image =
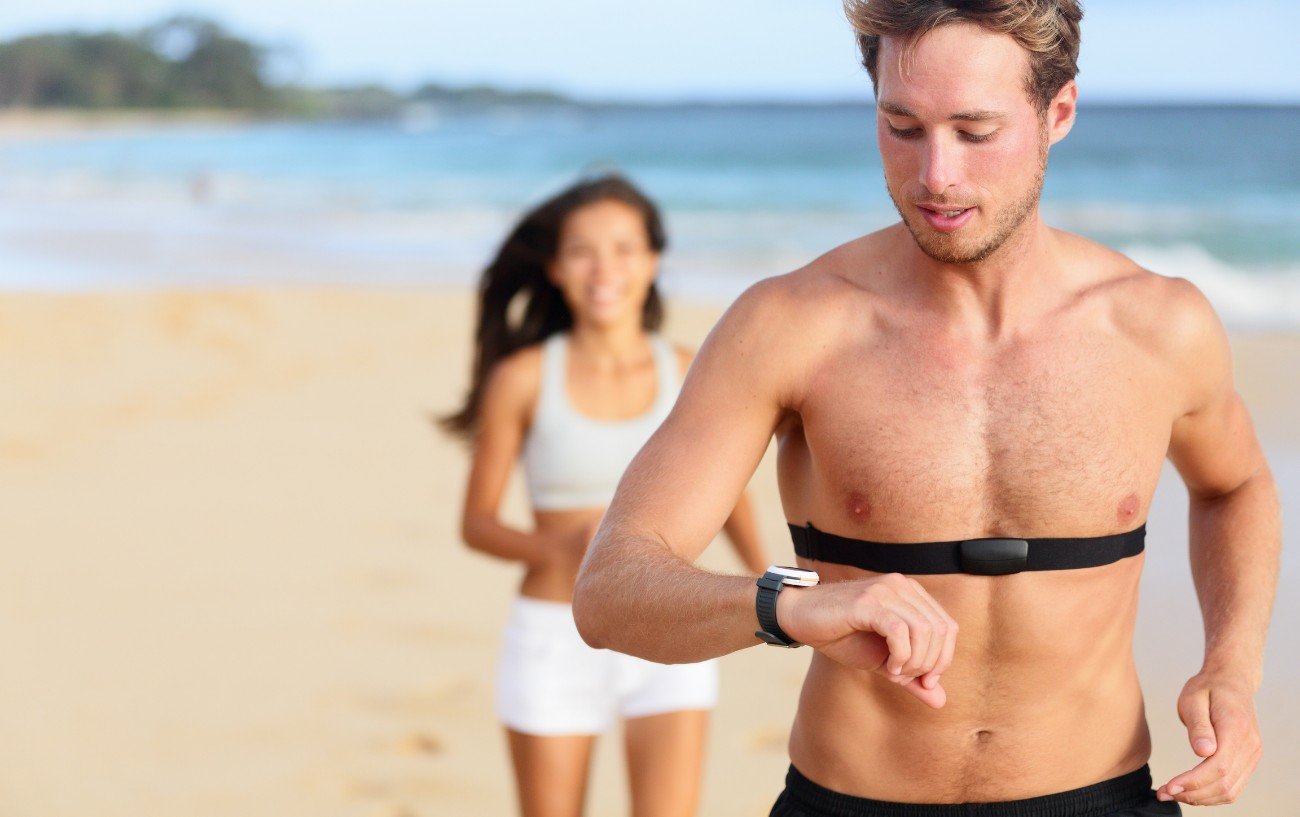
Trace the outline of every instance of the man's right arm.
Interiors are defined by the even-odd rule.
[[[667,663],[695,662],[755,644],[754,578],[716,575],[694,567],[693,562],[723,526],[760,461],[787,402],[797,351],[779,344],[780,282],[765,280],[742,295],[715,326],[693,362],[672,412],[630,464],[589,548],[575,589],[574,614],[580,631],[588,643]]]
[[[700,661],[756,644],[755,584],[751,577],[722,576],[696,568],[692,563],[722,527],[759,462],[785,409],[799,405],[806,384],[802,381],[819,351],[819,341],[805,332],[782,331],[800,316],[787,302],[789,283],[775,278],[750,288],[725,314],[699,352],[671,414],[631,463],[588,551],[576,587],[573,608],[579,630],[587,643],[664,663]],[[848,666],[880,672],[931,706],[942,706],[945,696],[938,678],[951,661],[957,626],[916,581],[897,575],[809,588],[786,588],[779,597],[777,617],[784,632]]]

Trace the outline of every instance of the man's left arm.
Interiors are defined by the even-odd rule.
[[[1204,621],[1205,653],[1202,669],[1188,681],[1179,697],[1178,713],[1187,730],[1194,753],[1205,759],[1194,768],[1174,777],[1157,791],[1160,799],[1198,805],[1234,803],[1258,763],[1262,746],[1253,701],[1261,682],[1264,646],[1279,570],[1281,527],[1279,504],[1274,481],[1246,409],[1233,384],[1231,355],[1226,333],[1206,300],[1192,285],[1179,281],[1174,336],[1175,372],[1187,386],[1185,411],[1173,423],[1168,455],[1188,487],[1191,568]]]

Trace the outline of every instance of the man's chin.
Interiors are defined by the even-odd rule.
[[[973,243],[964,236],[957,233],[943,233],[932,228],[928,224],[916,225],[906,221],[907,227],[919,249],[930,258],[941,263],[952,264],[968,264],[983,260],[988,254],[983,247]]]

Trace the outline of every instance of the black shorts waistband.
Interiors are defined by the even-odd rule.
[[[1097,817],[1144,804],[1152,799],[1152,780],[1149,767],[1145,765],[1130,773],[1081,788],[1044,796],[994,803],[928,804],[900,803],[862,798],[835,792],[808,780],[791,764],[786,780],[786,789],[781,797],[819,817]]]

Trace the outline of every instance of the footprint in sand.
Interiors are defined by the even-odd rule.
[[[392,591],[420,587],[422,580],[406,566],[387,568],[372,568],[367,570],[350,573],[349,580],[353,585],[369,590]]]
[[[480,692],[481,684],[468,676],[455,676],[435,682],[431,685],[400,693],[375,694],[358,696],[358,702],[364,708],[372,711],[407,716],[413,716],[444,713],[450,708],[458,707]]]
[[[396,747],[401,753],[409,755],[430,756],[441,754],[444,750],[443,742],[436,736],[425,732],[411,732],[401,737],[397,742]]]
[[[454,676],[435,683],[429,689],[430,698],[439,705],[456,704],[463,702],[474,694],[481,684],[473,678],[468,676]]]
[[[417,775],[400,775],[364,780],[356,779],[342,782],[341,792],[346,799],[354,801],[375,801],[376,808],[400,808],[407,809],[403,814],[412,812],[410,807],[402,803],[403,799],[421,801],[444,796],[457,787],[455,782],[421,773]]]
[[[8,438],[0,441],[0,460],[12,460],[35,461],[43,458],[46,452],[44,448],[38,443],[23,439]]]
[[[789,734],[788,728],[770,724],[761,726],[749,732],[746,738],[747,748],[754,752],[785,752]]]

